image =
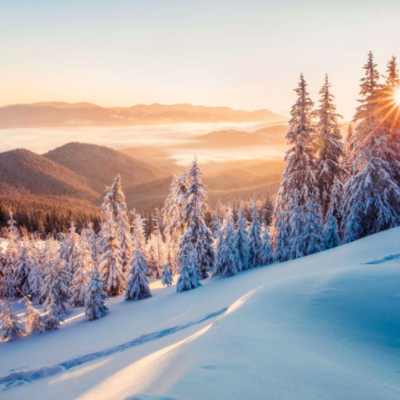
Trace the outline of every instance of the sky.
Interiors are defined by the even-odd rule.
[[[1,0],[0,29],[2,40],[0,55],[0,105],[41,101],[87,101],[104,106],[128,106],[140,103],[189,103],[198,105],[223,106],[249,110],[266,108],[279,113],[288,113],[295,98],[293,90],[297,85],[299,74],[304,73],[313,101],[318,100],[318,91],[327,72],[330,77],[339,112],[349,120],[353,115],[367,53],[372,49],[381,72],[385,71],[387,61],[393,55],[400,55],[400,2],[396,0],[338,0],[334,1],[288,0],[83,0]]]

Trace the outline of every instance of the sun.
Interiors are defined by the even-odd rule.
[[[395,102],[399,105],[400,105],[400,88],[398,89],[397,89],[394,95]]]

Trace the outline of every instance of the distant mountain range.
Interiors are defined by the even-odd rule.
[[[0,107],[0,129],[18,128],[60,127],[83,126],[119,126],[186,123],[272,123],[285,122],[287,118],[265,109],[253,111],[236,110],[226,107],[216,107],[196,106],[188,104],[165,105],[159,104],[145,105],[141,104],[130,107],[118,107],[106,108],[86,102],[73,103],[61,102],[40,102],[31,104],[19,104]]]
[[[157,207],[161,207],[170,189],[172,175],[180,170],[176,167],[172,169],[151,165],[121,152],[102,146],[80,143],[69,143],[45,154],[40,155],[24,149],[18,149],[0,153],[0,201],[6,202],[8,207],[15,205],[41,204],[41,208],[64,207],[73,210],[90,214],[96,214],[104,196],[106,187],[112,184],[114,178],[119,173],[122,178],[123,189],[130,209],[135,208],[139,211],[149,211]],[[209,205],[214,206],[220,198],[224,202],[235,200],[249,200],[254,196],[265,194],[268,189],[273,193],[278,189],[284,161],[249,162],[251,161],[227,163],[225,170],[204,177],[204,181],[208,187]]]

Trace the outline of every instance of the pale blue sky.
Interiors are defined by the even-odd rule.
[[[339,110],[348,118],[352,116],[358,91],[358,84],[367,52],[373,50],[382,73],[388,59],[393,55],[400,55],[400,2],[392,0],[381,1],[357,0],[338,1],[200,0],[196,1],[168,0],[78,0],[1,0],[0,25],[2,48],[0,55],[0,104],[21,103],[49,100],[79,101],[84,100],[107,106],[125,106],[140,103],[188,103],[210,105],[223,105],[244,109],[267,108],[280,112],[289,110],[294,98],[292,90],[296,85],[300,72],[304,73],[315,101],[325,73],[329,73]]]

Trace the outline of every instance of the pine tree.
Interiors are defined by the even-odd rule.
[[[15,295],[15,278],[17,267],[17,261],[19,256],[18,239],[18,231],[16,227],[16,222],[13,218],[12,212],[10,212],[10,217],[8,221],[8,244],[7,248],[4,253],[2,262],[3,266],[3,275],[2,279],[0,283],[0,294],[2,298],[7,299],[12,299]]]
[[[235,246],[235,231],[233,218],[232,211],[229,209],[227,213],[226,220],[219,236],[217,246],[217,250],[214,270],[213,271],[213,277],[229,277],[237,274],[238,270],[237,268],[238,262],[238,258],[237,249]]]
[[[330,249],[336,247],[340,245],[340,240],[338,230],[338,225],[337,220],[333,213],[332,209],[330,208],[327,213],[326,220],[323,232],[323,249],[325,250]]]
[[[305,205],[300,205],[299,192],[296,188],[293,191],[293,197],[288,204],[288,208],[292,210],[289,216],[289,222],[290,234],[289,238],[290,248],[290,259],[300,258],[306,255],[306,248],[307,244],[304,239],[303,235],[305,230],[304,222]]]
[[[74,221],[70,221],[70,227],[68,231],[68,234],[61,243],[59,251],[61,259],[65,261],[65,268],[69,273],[71,277],[74,275],[75,270],[78,266],[79,262],[80,261],[76,259],[79,257],[79,251],[78,247],[79,243],[79,236],[76,232],[76,225]]]
[[[315,200],[317,196],[315,194],[311,195],[309,200],[304,207],[305,207],[304,220],[305,218],[303,236],[303,240],[305,244],[305,255],[310,255],[321,251],[322,247],[322,236],[323,232],[322,217],[322,211],[319,202]]]
[[[379,80],[379,75],[374,62],[372,53],[369,53],[368,60],[365,66],[365,76],[361,81],[361,104],[357,109],[355,121],[359,122],[355,132],[358,149],[354,164],[355,175],[345,184],[343,191],[343,215],[344,239],[346,243],[391,227],[397,226],[400,220],[400,189],[397,182],[392,160],[392,152],[388,142],[387,130],[384,123],[384,117],[382,113],[382,90]]]
[[[31,244],[26,236],[20,241],[19,246],[19,253],[18,258],[16,264],[16,285],[18,292],[22,292],[24,296],[25,295],[30,295],[31,291],[29,277],[31,270],[34,265],[35,261],[33,251],[31,248]]]
[[[89,321],[102,318],[106,315],[109,310],[105,305],[105,302],[108,298],[104,292],[104,288],[103,283],[98,270],[93,269],[88,272],[88,276],[89,280],[86,287],[85,296],[85,314]]]
[[[185,204],[186,194],[188,190],[188,178],[186,172],[180,175],[174,175],[171,185],[171,192],[165,201],[163,209],[162,208],[163,221],[165,225],[165,234],[171,238],[172,243],[175,247],[179,242],[180,238],[184,232],[185,226],[183,218],[183,212]]]
[[[273,254],[272,247],[270,241],[270,236],[268,232],[268,227],[265,222],[263,225],[262,241],[262,245],[259,254],[259,258],[258,262],[260,266],[265,266],[271,264],[273,261]]]
[[[259,267],[259,256],[260,250],[262,246],[261,235],[261,225],[259,215],[257,211],[256,202],[253,203],[252,222],[249,229],[249,241],[250,247],[249,256],[249,260],[251,268]]]
[[[31,255],[32,263],[28,279],[31,295],[34,302],[39,303],[43,301],[42,295],[44,283],[43,268],[45,264],[44,257],[44,251],[36,247],[35,242],[31,243]]]
[[[79,246],[79,266],[75,270],[72,281],[71,290],[71,297],[70,302],[71,306],[76,307],[81,307],[85,305],[86,288],[88,280],[88,272],[94,268],[94,265],[92,257],[92,252],[89,244],[87,240],[86,236],[81,236]]]
[[[349,124],[347,135],[344,147],[344,151],[343,162],[342,160],[344,175],[343,173],[344,178],[344,182],[350,179],[350,177],[354,175],[354,160],[355,162],[357,148],[356,143],[357,142],[354,133],[352,124]]]
[[[121,250],[122,268],[124,272],[129,263],[132,250],[129,221],[127,215],[127,208],[124,194],[122,190],[122,180],[119,174],[118,174],[114,181],[112,186],[108,188],[108,191],[104,199],[101,212],[103,221],[111,218],[116,225],[116,229]]]
[[[43,290],[46,295],[46,299],[44,304],[44,308],[48,313],[45,323],[45,329],[57,329],[64,320],[64,317],[67,313],[67,306],[70,295],[69,285],[71,278],[69,271],[65,267],[65,261],[58,258],[58,255],[51,254],[48,258],[48,266],[45,271],[44,286]]]
[[[195,258],[192,256],[193,252],[192,242],[186,240],[183,234],[180,244],[181,252],[179,257],[180,265],[180,273],[176,287],[177,292],[181,292],[191,290],[201,286],[198,277],[198,267]],[[194,223],[192,222],[189,227],[189,231]]]
[[[185,205],[183,215],[184,221],[186,225],[186,230],[180,242],[180,248],[179,252],[180,256],[184,253],[181,244],[185,246],[187,242],[191,242],[192,248],[191,256],[196,260],[194,264],[198,269],[197,273],[200,279],[205,279],[208,275],[208,271],[212,270],[214,263],[215,255],[213,245],[213,238],[211,232],[204,222],[204,213],[206,209],[206,203],[207,197],[205,192],[206,186],[201,181],[201,172],[195,159],[189,174],[191,181],[190,186],[185,196]],[[187,262],[188,257],[178,258]]]
[[[37,332],[42,333],[45,328],[45,324],[43,319],[39,311],[34,308],[31,301],[30,302],[29,296],[25,295],[20,291],[20,293],[23,297],[27,310],[25,314],[25,326],[27,334]]]
[[[235,246],[237,253],[238,258],[237,263],[238,261],[238,270],[241,271],[249,269],[250,267],[249,259],[250,255],[250,244],[248,236],[247,227],[247,221],[244,214],[244,210],[239,210],[239,218],[237,222],[234,240]]]
[[[162,285],[165,286],[170,286],[172,285],[174,281],[172,277],[171,273],[169,269],[169,264],[167,263],[163,265],[162,274]]]
[[[139,249],[134,249],[131,261],[131,267],[129,272],[130,276],[126,286],[125,296],[125,300],[139,300],[151,297],[151,293],[146,276],[147,268],[147,264],[146,260]]]
[[[330,92],[330,84],[328,79],[326,75],[324,84],[320,92],[321,97],[319,109],[314,112],[318,120],[315,129],[316,147],[318,151],[317,161],[318,169],[318,177],[319,201],[322,206],[322,212],[324,218],[329,207],[331,190],[332,183],[336,177],[342,174],[341,159],[343,155],[342,137],[338,118],[343,118],[336,111],[336,107],[333,102],[334,97]]]
[[[0,330],[0,341],[3,342],[15,340],[14,339],[19,336],[25,336],[26,332],[23,326],[22,327],[22,322],[18,316],[12,312],[12,308],[9,300],[1,303],[0,312],[0,321],[1,325]]]
[[[277,227],[277,232],[274,251],[274,262],[282,262],[286,261],[290,259],[290,248],[289,239],[284,219],[282,217],[282,213],[278,210],[277,217],[277,222],[276,229]]]
[[[278,193],[275,214],[280,211],[286,224],[288,224],[292,209],[295,205],[292,201],[294,190],[298,190],[298,205],[301,207],[307,202],[311,192],[317,185],[315,156],[315,152],[313,140],[315,132],[312,119],[313,113],[313,102],[311,101],[303,75],[301,75],[299,84],[295,91],[297,95],[297,100],[291,111],[290,129],[286,137],[291,148],[287,152],[285,157],[286,165],[281,186]],[[277,218],[274,218],[275,224],[277,223]],[[290,237],[292,232],[289,232]]]

